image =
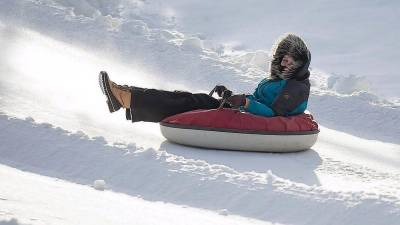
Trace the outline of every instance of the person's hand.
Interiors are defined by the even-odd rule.
[[[223,98],[221,99],[227,99],[232,96],[232,91],[228,90],[224,90],[221,97]]]
[[[227,90],[228,90],[225,86],[221,85],[216,85],[214,89],[214,93],[215,92],[217,93],[219,97],[222,97],[223,92]]]
[[[246,98],[245,94],[242,94],[238,95],[233,95],[227,98],[226,103],[230,104],[232,108],[238,108],[246,105]]]

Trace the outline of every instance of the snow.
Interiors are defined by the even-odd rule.
[[[0,135],[3,144],[0,148],[2,164],[39,174],[90,186],[93,181],[100,178],[107,181],[107,187],[113,191],[143,198],[148,201],[159,201],[216,211],[220,214],[225,210],[232,214],[285,224],[304,222],[304,214],[314,219],[310,224],[320,224],[332,217],[341,218],[342,222],[361,223],[385,216],[381,224],[396,224],[400,211],[400,182],[398,146],[379,142],[363,140],[331,130],[322,129],[320,140],[311,151],[293,154],[270,154],[204,150],[180,146],[165,141],[153,142],[154,147],[146,149],[136,146],[119,144],[107,145],[103,137],[90,138],[80,132],[74,133],[46,124],[39,124],[30,119],[24,120],[2,116],[0,120],[0,128],[8,131]],[[371,211],[375,212],[368,217],[358,218],[362,214],[366,214]],[[332,135],[343,141],[330,142]],[[140,140],[135,143],[140,146]],[[378,154],[375,149],[381,149]],[[356,141],[358,146],[353,146]],[[341,216],[346,211],[346,216]],[[287,213],[279,213],[283,210]],[[24,139],[22,143],[18,141]]]
[[[207,93],[217,84],[224,84],[236,92],[252,92],[258,82],[265,77],[269,58],[269,43],[251,39],[265,34],[244,33],[238,25],[255,32],[262,24],[247,23],[253,19],[249,14],[259,17],[258,9],[236,2],[229,4],[202,2],[202,7],[195,1],[155,1],[125,0],[114,1],[92,0],[81,1],[43,0],[8,0],[0,2],[0,150],[0,224],[77,224],[126,224],[138,221],[142,224],[178,224],[182,223],[249,224],[397,224],[400,217],[400,102],[397,94],[395,99],[387,99],[375,93],[369,75],[361,71],[355,75],[343,76],[332,73],[341,60],[327,64],[323,62],[324,58],[338,58],[321,56],[325,43],[316,44],[318,34],[306,29],[300,31],[315,51],[311,73],[312,91],[308,107],[321,126],[320,138],[313,149],[295,154],[269,154],[206,150],[176,145],[166,141],[160,133],[158,124],[146,123],[131,123],[124,120],[124,112],[109,114],[104,98],[98,87],[97,75],[100,70],[106,70],[117,83],[171,90],[176,89]],[[231,21],[224,29],[216,22],[205,25],[192,19],[198,14],[213,21],[217,17]],[[265,28],[271,41],[282,33],[281,28],[275,31]],[[348,51],[342,47],[349,44],[337,40],[337,51]],[[384,89],[398,85],[398,79],[393,79]],[[363,11],[371,10],[374,4],[364,4]],[[347,74],[354,74],[350,67],[343,67]],[[318,5],[304,10],[318,10],[323,6]],[[355,3],[350,1],[347,8],[351,12]],[[245,10],[241,12],[233,10],[239,6]],[[244,35],[233,35],[240,29]],[[384,8],[397,4],[389,3]],[[381,51],[390,52],[385,47]],[[252,45],[253,50],[245,46]]]
[[[188,223],[193,224],[216,224],[221,225],[230,224],[262,224],[267,225],[271,223],[256,220],[227,214],[223,216],[211,211],[199,209],[162,202],[153,202],[144,200],[139,197],[108,191],[100,192],[94,190],[86,186],[76,184],[53,178],[46,177],[14,169],[6,166],[0,165],[0,178],[9,180],[0,187],[1,196],[0,225],[66,224],[64,225],[74,224],[101,225],[118,224],[122,225],[139,223],[144,225],[161,224],[159,225],[172,224],[183,225]]]
[[[99,190],[104,191],[106,188],[106,182],[103,180],[95,180],[93,184],[93,187],[97,190]]]
[[[352,94],[355,92],[362,92],[362,91],[366,92],[370,91],[370,85],[368,81],[367,81],[365,77],[361,77],[354,75],[350,75],[348,76],[343,76],[345,77],[337,76],[330,76],[328,80],[328,88],[329,88],[341,94]]]
[[[149,1],[160,10],[165,7],[173,8],[175,13],[174,17],[178,28],[184,32],[194,33],[217,41],[223,44],[233,44],[241,48],[252,49],[264,49],[269,50],[275,39],[282,34],[288,32],[298,33],[305,38],[311,49],[312,55],[312,65],[343,76],[354,74],[367,77],[371,82],[371,88],[380,94],[389,97],[398,97],[400,92],[398,88],[400,84],[397,64],[397,60],[400,56],[398,51],[400,34],[398,29],[392,29],[398,26],[400,3],[394,0],[384,1],[338,0],[333,2],[320,0],[302,1],[289,0],[284,2],[276,0],[272,1],[254,0],[245,3],[241,1],[221,0],[217,2],[197,0],[182,1],[178,0]]]
[[[200,39],[198,38],[192,37],[194,38],[190,38],[183,40],[182,45],[183,46],[181,46],[183,50],[198,52],[199,52],[203,50],[203,45]]]

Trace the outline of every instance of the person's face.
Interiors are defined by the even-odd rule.
[[[280,65],[282,66],[282,72],[288,72],[294,65],[294,60],[291,56],[287,55],[285,55],[282,60]]]

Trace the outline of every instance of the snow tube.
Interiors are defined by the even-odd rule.
[[[310,148],[315,144],[319,132],[318,125],[313,119],[312,115],[303,113],[299,115],[286,117],[264,117],[238,111],[233,109],[221,108],[223,109],[197,110],[183,113],[171,116],[160,122],[161,133],[169,141],[185,145],[205,148],[247,151],[272,152],[292,152],[306,150]]]

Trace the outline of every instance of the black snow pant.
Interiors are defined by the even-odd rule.
[[[159,122],[168,117],[177,114],[198,109],[209,109],[218,108],[220,104],[218,100],[204,93],[194,93],[179,91],[168,91],[153,89],[148,89],[136,87],[131,87],[131,97],[130,108],[126,110],[126,119],[135,122],[139,121],[152,122]]]

